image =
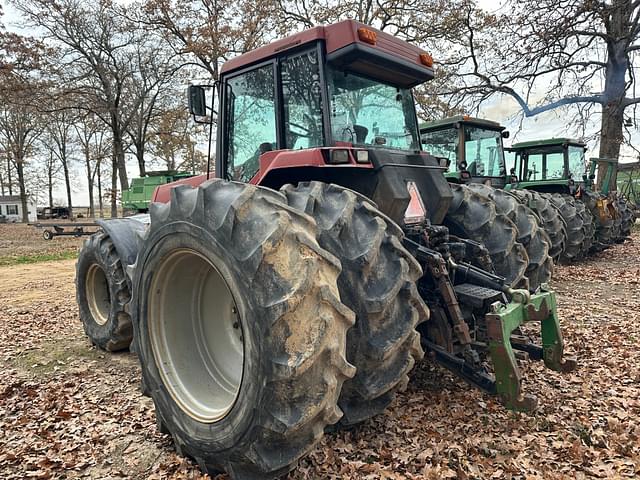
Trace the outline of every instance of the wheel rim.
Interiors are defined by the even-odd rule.
[[[106,324],[109,318],[110,308],[111,307],[109,285],[104,271],[98,264],[92,264],[87,271],[85,287],[88,305],[92,317],[97,324],[102,325]]]
[[[205,423],[214,423],[224,418],[234,405],[241,385],[244,360],[244,349],[241,325],[235,301],[228,285],[221,273],[208,259],[194,250],[180,249],[169,254],[161,260],[152,279],[148,297],[148,323],[151,346],[158,369],[164,384],[173,399],[184,412],[196,420]]]

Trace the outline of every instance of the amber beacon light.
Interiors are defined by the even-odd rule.
[[[373,31],[366,28],[359,28],[358,31],[358,36],[360,40],[366,43],[373,45],[375,45],[377,40],[377,36],[376,32]]]

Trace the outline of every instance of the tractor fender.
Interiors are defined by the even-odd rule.
[[[125,218],[103,220],[103,219],[95,221],[111,239],[123,266],[126,267],[135,263],[140,244],[140,239],[150,224],[150,216],[147,214],[140,214]]]

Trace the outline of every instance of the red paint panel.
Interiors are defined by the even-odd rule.
[[[151,201],[161,203],[169,203],[170,199],[170,193],[171,189],[179,185],[189,185],[193,187],[196,187],[203,183],[208,179],[206,173],[192,177],[190,177],[162,185],[159,185],[154,191]],[[209,178],[215,178],[213,175]]]
[[[280,150],[265,152],[260,158],[260,169],[257,174],[253,177],[249,183],[259,185],[269,172],[278,169],[297,167],[338,168],[344,167],[369,169],[373,168],[373,164],[358,164],[355,160],[355,151],[358,149],[348,149],[349,153],[350,163],[335,165],[325,163],[323,150],[330,151],[335,149],[344,150],[347,148],[327,147],[329,148],[317,148],[301,150]],[[151,202],[168,203],[171,198],[171,189],[179,185],[189,185],[196,188],[207,180],[206,173],[196,176],[183,179],[156,187]],[[212,175],[211,178],[217,178]]]
[[[221,73],[233,71],[267,59],[281,52],[321,39],[325,39],[327,52],[330,53],[353,43],[359,43],[372,47],[368,43],[363,42],[359,39],[357,31],[361,26],[377,33],[377,42],[373,47],[393,56],[398,56],[424,68],[420,61],[420,54],[425,52],[421,49],[387,33],[353,20],[346,20],[331,25],[315,27],[290,36],[229,60],[222,65]]]

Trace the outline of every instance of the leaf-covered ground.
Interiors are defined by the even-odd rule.
[[[425,363],[416,368],[408,391],[400,395],[387,413],[351,431],[329,434],[288,478],[370,479],[509,478],[527,479],[632,478],[640,475],[640,237],[636,231],[632,241],[614,247],[583,264],[557,268],[554,285],[560,296],[560,312],[568,349],[578,355],[580,370],[567,376],[546,370],[538,363],[524,366],[528,392],[538,395],[540,408],[534,415],[509,413],[492,398],[469,388],[438,367]],[[139,368],[134,354],[105,354],[91,347],[85,339],[74,302],[74,260],[0,267],[0,468],[0,478],[202,478],[191,462],[177,456],[168,437],[156,432],[153,404],[139,392]]]

